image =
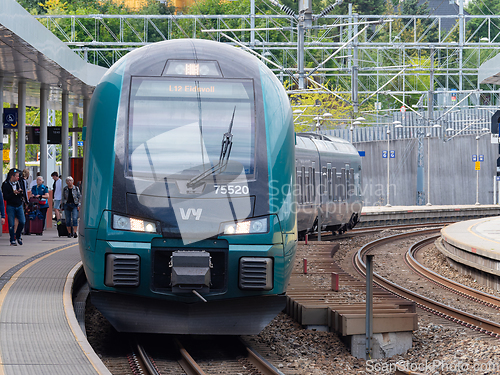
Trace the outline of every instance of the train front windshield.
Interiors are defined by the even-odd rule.
[[[228,160],[241,166],[239,169],[229,168],[218,171],[218,178],[234,179],[236,175],[245,174],[247,179],[252,178],[254,174],[255,123],[254,116],[254,93],[252,80],[244,80],[189,78],[166,78],[132,77],[129,110],[128,143],[128,175],[136,177],[159,180],[169,176],[178,179],[191,179],[218,165],[224,143],[229,138],[232,144],[229,150]]]

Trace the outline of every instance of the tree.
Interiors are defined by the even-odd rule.
[[[323,118],[322,129],[328,129],[341,128],[351,124],[351,120],[353,107],[346,102],[333,95],[328,93],[311,93],[291,94],[290,98],[292,105],[295,109],[301,109],[302,113],[294,115],[295,119],[295,132],[306,132],[315,131],[317,119],[318,115]],[[329,113],[333,116],[324,117],[324,113]]]
[[[348,14],[348,3],[352,3],[353,7],[353,13],[357,13],[361,15],[381,15],[384,13],[385,5],[385,0],[358,0],[354,1],[344,2],[338,9],[337,11],[333,10],[335,14]],[[331,2],[334,3],[334,1]]]

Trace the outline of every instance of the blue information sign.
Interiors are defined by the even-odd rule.
[[[358,151],[359,156],[361,157],[365,157],[365,151]]]
[[[500,176],[496,176],[496,181],[500,181]]]
[[[484,155],[479,155],[479,160],[480,162],[484,162]]]
[[[472,155],[472,160],[473,162],[477,162],[477,155],[475,154]]]
[[[4,108],[3,111],[4,111],[3,118],[3,128],[6,129],[13,129],[17,128],[18,114],[18,109],[16,108]],[[0,103],[1,106],[4,103]]]
[[[390,150],[390,158],[395,158],[395,150]]]
[[[78,141],[77,145],[78,143],[78,146],[83,146],[83,141]]]
[[[388,156],[388,154],[387,150],[383,150],[382,153],[382,158],[387,158]]]

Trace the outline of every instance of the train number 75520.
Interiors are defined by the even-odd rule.
[[[233,195],[247,195],[249,194],[249,190],[248,186],[232,185],[220,185],[216,186],[215,194],[219,194],[226,195],[226,194]]]

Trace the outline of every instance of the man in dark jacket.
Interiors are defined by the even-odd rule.
[[[7,207],[6,209],[8,218],[10,241],[11,246],[17,246],[17,242],[21,246],[23,243],[21,238],[21,234],[25,224],[25,217],[23,207],[23,191],[19,185],[19,170],[15,169],[11,169],[8,174],[7,178],[2,185],[3,197],[7,203]],[[15,218],[17,217],[19,222],[16,233],[14,233],[15,223]]]

